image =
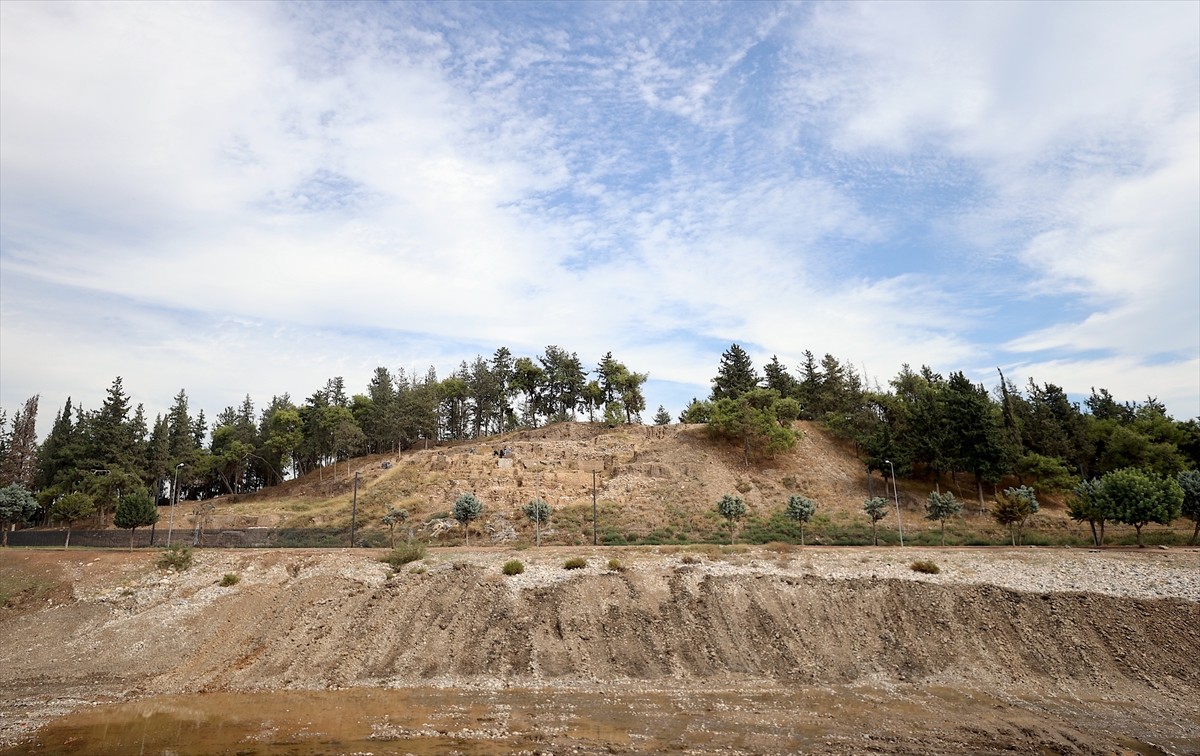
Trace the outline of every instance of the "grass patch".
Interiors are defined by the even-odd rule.
[[[611,571],[618,572],[623,572],[625,569],[624,565],[620,561],[620,560],[614,557],[609,559],[607,564],[607,568]]]
[[[237,574],[231,573],[226,573],[219,582],[220,587],[230,587],[240,583],[240,578]]]
[[[570,570],[581,569],[587,567],[587,560],[580,557],[575,557],[567,560],[564,564],[564,569]]]
[[[911,570],[925,574],[939,574],[941,570],[937,564],[929,560],[918,560],[911,563],[910,568]]]
[[[193,563],[193,555],[191,546],[179,543],[175,543],[165,549],[157,564],[160,569],[172,569],[178,572],[182,572],[190,568]]]
[[[426,546],[421,543],[406,545],[394,549],[380,560],[390,565],[395,569],[412,562],[423,560],[426,556]]]
[[[510,576],[522,574],[525,570],[524,564],[519,560],[513,559],[505,562],[502,568],[503,575]]]

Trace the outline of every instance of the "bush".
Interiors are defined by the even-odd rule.
[[[226,573],[218,584],[222,587],[230,587],[235,585],[241,581],[238,575],[233,573]]]
[[[607,566],[610,571],[621,572],[625,569],[621,562],[616,558],[609,558]]]
[[[418,543],[407,545],[394,549],[380,560],[390,565],[395,569],[405,564],[422,560],[426,557],[426,548],[424,544]]]
[[[178,572],[184,571],[191,567],[193,562],[192,548],[186,544],[174,543],[164,551],[158,562],[159,569],[173,569]]]
[[[692,554],[686,554],[681,558],[681,562],[688,565],[700,563],[702,561],[700,557],[696,555]]]
[[[914,571],[926,574],[940,574],[940,569],[936,563],[928,560],[919,560],[914,562],[910,565],[910,569]]]
[[[580,557],[576,557],[567,560],[564,564],[564,569],[570,570],[586,568],[587,564],[586,559]]]
[[[522,574],[525,570],[523,563],[518,560],[514,559],[505,562],[502,569],[504,575],[510,576]]]

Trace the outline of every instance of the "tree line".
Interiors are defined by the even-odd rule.
[[[38,444],[35,431],[39,397],[33,397],[9,420],[0,409],[0,487],[17,486],[33,501],[3,507],[3,522],[49,521],[52,506],[70,494],[79,494],[94,507],[90,509],[73,496],[71,513],[93,512],[107,525],[123,495],[147,491],[153,500],[175,496],[181,499],[206,500],[220,495],[254,491],[362,454],[403,451],[419,443],[472,438],[555,422],[599,417],[612,424],[639,422],[646,405],[642,388],[649,374],[633,371],[609,352],[589,371],[576,353],[551,345],[536,357],[516,357],[504,346],[487,359],[479,355],[440,380],[432,366],[422,376],[378,366],[363,393],[349,394],[343,377],[335,377],[299,403],[284,392],[259,410],[248,395],[240,405],[227,407],[210,420],[203,410],[193,411],[186,390],[180,389],[167,413],[149,419],[142,403],[134,406],[120,376],[112,382],[99,409],[89,410],[66,399],[44,441]]]

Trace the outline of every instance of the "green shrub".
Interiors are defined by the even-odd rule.
[[[610,571],[621,572],[625,569],[620,560],[614,557],[609,559],[607,566]]]
[[[928,560],[919,560],[914,562],[910,565],[910,569],[914,571],[926,574],[936,574],[940,573],[940,569],[936,563]]]
[[[570,570],[586,568],[587,564],[586,559],[579,557],[575,557],[567,560],[564,564],[564,569]]]
[[[523,563],[519,560],[514,559],[505,562],[502,569],[505,575],[509,576],[522,574],[525,570]]]
[[[236,585],[240,580],[239,575],[232,573],[226,573],[219,582],[220,587],[230,587]]]
[[[419,543],[415,543],[395,548],[380,560],[396,569],[405,564],[422,560],[426,557],[426,548],[424,544]]]
[[[701,557],[693,554],[685,554],[681,559],[682,564],[697,564],[702,561]]]
[[[158,562],[158,567],[162,569],[173,569],[178,572],[184,571],[191,567],[193,562],[193,557],[192,548],[186,544],[178,543],[173,543],[170,547],[166,548],[163,553]]]

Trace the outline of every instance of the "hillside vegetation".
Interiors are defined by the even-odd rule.
[[[257,493],[217,499],[215,513],[207,528],[329,528],[348,531],[355,502],[354,475],[358,474],[356,537],[378,547],[387,544],[388,532],[381,520],[390,509],[406,509],[410,517],[396,529],[397,540],[411,538],[451,546],[463,538],[462,528],[449,514],[456,496],[472,492],[484,502],[483,516],[471,524],[472,533],[494,543],[533,543],[535,526],[520,511],[527,502],[540,496],[554,511],[542,532],[543,544],[591,543],[594,476],[599,542],[605,544],[729,541],[728,529],[714,507],[724,493],[742,496],[749,512],[738,531],[739,542],[800,541],[799,526],[782,515],[789,494],[801,494],[817,501],[816,516],[805,528],[809,544],[870,544],[870,521],[861,508],[868,495],[892,497],[890,487],[877,472],[871,479],[851,448],[814,422],[799,421],[800,440],[792,450],[746,465],[740,446],[713,439],[704,425],[622,426],[569,422],[470,441],[352,459]],[[939,485],[965,499],[963,514],[947,523],[947,544],[1003,544],[1010,534],[980,508],[972,481],[947,477]],[[938,544],[938,523],[924,520],[924,503],[934,484],[900,480],[899,496],[906,544]],[[1059,501],[1050,499],[1033,519],[1025,543],[1089,543],[1086,526],[1071,522]],[[1149,543],[1185,540],[1190,530],[1182,520],[1173,528],[1146,529]],[[893,503],[879,526],[880,544],[899,542]],[[1133,529],[1110,526],[1108,543],[1130,542]]]

